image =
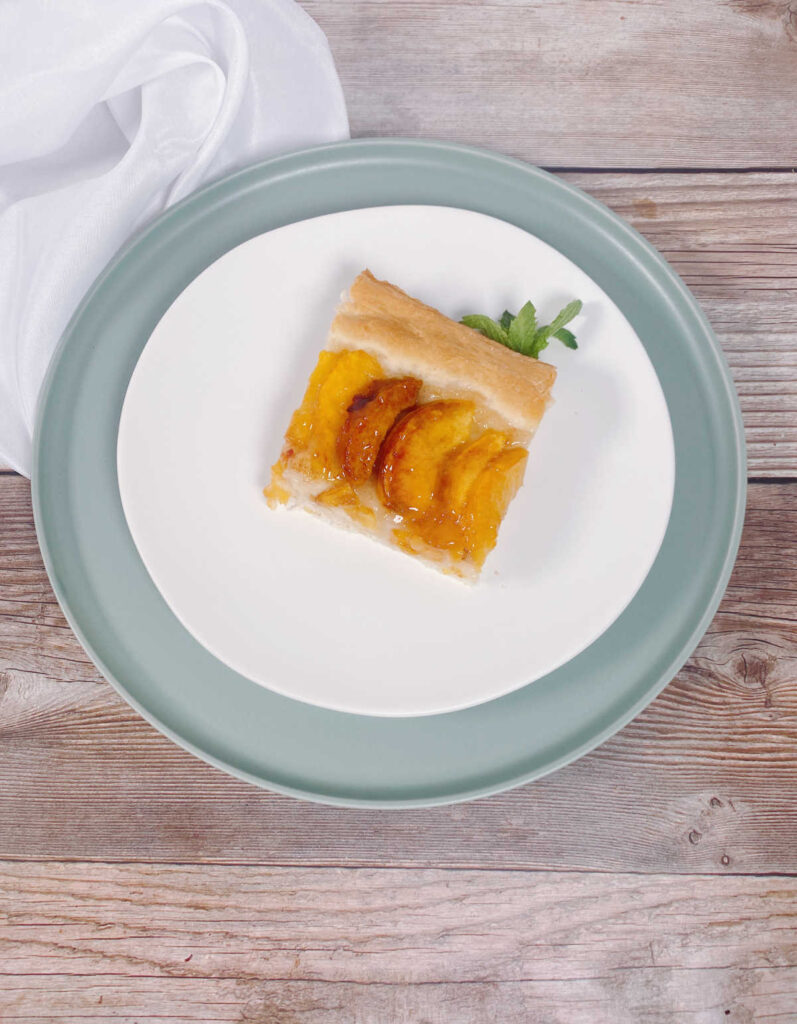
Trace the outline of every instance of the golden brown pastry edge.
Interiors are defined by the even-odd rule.
[[[331,325],[328,349],[360,348],[375,355],[388,372],[419,376],[427,385],[447,391],[468,391],[479,397],[487,408],[498,414],[510,426],[530,437],[535,431],[549,402],[557,370],[548,364],[516,352],[451,319],[387,282],[376,279],[368,269],[354,280],[348,295],[341,304]]]

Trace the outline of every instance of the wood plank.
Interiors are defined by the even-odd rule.
[[[688,1019],[788,1020],[797,996],[797,879],[646,876],[609,874],[318,869],[39,863],[0,863],[0,1020],[172,1019],[257,1021],[281,1024],[328,1019],[352,1021],[412,1020],[597,1022]]]
[[[237,1024],[384,1024],[396,1022],[422,1022],[428,1024],[483,1024],[499,1020],[503,1024],[640,1024],[667,1024],[688,1019],[691,1024],[715,1024],[722,1021],[752,1022],[766,1019],[771,1024],[793,1024],[797,969],[785,967],[685,970],[666,968],[620,969],[604,977],[585,977],[564,982],[545,978],[533,981],[414,984],[370,984],[283,980],[275,983],[244,979],[63,977],[31,976],[5,981],[6,987],[0,995],[0,1009],[7,1004],[4,1021],[15,1024],[85,1024],[112,1021],[116,1024],[149,1024],[167,1019],[171,1024],[230,1022]]]
[[[565,174],[564,178],[589,192],[623,216],[659,248],[685,280],[705,309],[729,360],[739,392],[746,425],[750,473],[754,476],[797,476],[797,214],[797,173],[765,174],[631,174]]]
[[[797,872],[797,485],[767,484],[751,486],[747,523],[739,560],[719,615],[687,667],[640,717],[592,755],[535,784],[476,803],[436,809],[382,813],[325,808],[265,793],[231,778],[184,753],[140,720],[95,673],[63,619],[43,571],[31,519],[28,484],[19,477],[0,478],[0,608],[0,855],[15,858],[57,858],[366,865],[370,864],[590,868],[609,870],[740,873]]]
[[[783,174],[657,174],[643,175],[569,174],[563,176],[623,216],[655,245],[681,275],[705,310],[729,361],[737,387],[745,421],[749,471],[752,476],[797,476],[797,237],[797,173]]]
[[[303,0],[302,4],[326,31],[344,88],[354,136],[391,135],[430,137],[488,146],[549,167],[793,167],[797,127],[797,49],[797,16],[790,0],[670,0],[666,3],[619,0],[552,2],[548,0],[471,0]]]

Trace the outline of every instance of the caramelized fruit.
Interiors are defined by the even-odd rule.
[[[302,403],[292,419],[286,438],[290,459],[294,453],[298,455],[299,464],[313,476],[334,479],[340,475],[341,469],[337,452],[337,438],[347,414],[347,410],[355,396],[383,375],[381,366],[374,357],[361,350],[346,350],[336,353],[322,351]]]
[[[501,521],[522,480],[527,452],[505,432],[489,429],[472,438],[475,410],[474,402],[450,399],[416,405],[423,382],[414,377],[386,378],[378,361],[363,350],[345,350],[338,352],[322,351],[302,402],[291,419],[282,455],[265,493],[271,505],[289,500],[290,492],[284,473],[290,467],[310,478],[331,481],[314,499],[319,505],[343,510],[351,519],[369,530],[376,526],[376,512],[362,497],[358,488],[377,470],[377,492],[384,506],[405,518],[392,533],[395,544],[411,553],[422,554],[431,547],[446,551],[453,559],[467,559],[479,567],[494,546]]]
[[[284,478],[283,464],[279,461],[272,468],[272,475],[270,483],[264,489],[264,494],[270,507],[275,508],[280,504],[287,504],[290,499],[291,495],[289,488],[285,485]]]
[[[522,447],[509,447],[492,459],[478,475],[469,493],[464,511],[463,522],[468,552],[477,566],[481,565],[496,543],[498,530],[508,507],[521,485],[528,453]]]
[[[294,413],[285,436],[286,446],[294,449],[303,449],[309,442],[313,428],[313,417],[321,384],[325,381],[338,358],[338,354],[324,350],[320,352],[318,361],[309,379],[308,385],[301,404]]]
[[[495,430],[489,430],[451,452],[443,461],[438,480],[434,499],[425,516],[407,527],[418,533],[428,545],[438,548],[445,548],[453,555],[462,558],[468,553],[470,516],[466,511],[468,500],[475,483],[489,463],[508,445],[510,438],[505,433]]]
[[[457,400],[439,400],[420,406],[399,419],[384,441],[380,455],[379,470],[379,493],[385,505],[398,512],[412,517],[423,515],[431,506],[442,460],[468,437],[474,417],[475,407],[473,402]]]
[[[350,483],[361,483],[368,479],[373,471],[382,443],[399,414],[415,404],[422,382],[416,378],[407,377],[374,381],[365,391],[355,396],[348,410],[338,437],[337,452],[343,475]]]
[[[320,504],[329,507],[343,508],[352,519],[366,526],[372,526],[375,520],[374,510],[362,501],[349,482],[340,482],[325,490],[316,496],[315,501]]]
[[[509,441],[509,437],[505,433],[495,430],[489,430],[452,453],[445,462],[442,469],[438,502],[440,509],[458,512],[464,507],[473,484],[483,469],[495,456],[499,454]]]

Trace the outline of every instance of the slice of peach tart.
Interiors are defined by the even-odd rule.
[[[333,320],[326,348],[321,352],[300,405],[291,418],[280,455],[264,493],[270,505],[307,509],[339,526],[368,534],[442,571],[473,581],[496,542],[500,524],[523,479],[529,443],[547,406],[557,371],[532,356],[553,334],[575,348],[574,336],[562,328],[568,317],[539,329],[530,302],[515,318],[506,313],[500,323],[478,316],[455,322],[366,270],[357,277]]]

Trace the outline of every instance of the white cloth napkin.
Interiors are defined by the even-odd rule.
[[[30,473],[32,432],[40,387],[55,345],[85,291],[122,243],[145,222],[204,183],[238,167],[272,155],[347,137],[348,125],[340,83],[323,32],[293,0],[5,0],[0,3],[0,458],[24,474]]]

